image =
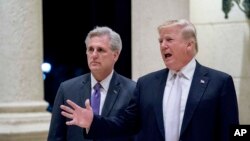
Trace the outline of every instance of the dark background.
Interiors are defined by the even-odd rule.
[[[55,96],[58,88],[61,82],[79,75],[89,72],[85,50],[86,47],[84,41],[88,32],[96,26],[107,26],[111,28],[119,34],[120,34],[122,40],[123,46],[122,52],[118,61],[114,69],[119,73],[131,79],[131,0],[110,0],[106,1],[102,0],[80,0],[76,1],[56,0],[43,0],[43,22],[44,56],[44,62],[50,63],[52,67],[51,72],[47,73],[44,81],[45,91],[45,100],[49,102],[50,106],[48,108],[49,112],[53,105]]]

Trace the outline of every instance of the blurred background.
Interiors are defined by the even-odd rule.
[[[115,31],[120,34],[123,44],[122,52],[118,61],[114,69],[119,73],[131,79],[131,2],[128,0],[111,0],[107,1],[99,0],[83,0],[71,2],[62,0],[63,1],[55,0],[42,0],[43,22],[43,46],[44,52],[43,56],[45,65],[43,65],[44,79],[45,99],[49,104],[48,111],[51,111],[57,90],[61,82],[79,75],[89,72],[85,51],[85,38],[88,32],[96,26],[107,26],[111,28]]]

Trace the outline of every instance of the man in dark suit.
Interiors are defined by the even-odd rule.
[[[127,106],[135,88],[136,83],[133,81],[120,75],[114,71],[114,66],[117,60],[122,49],[122,42],[119,35],[111,29],[107,27],[97,27],[89,32],[87,36],[85,41],[87,49],[86,51],[89,69],[90,69],[91,73],[85,74],[81,76],[63,82],[60,86],[55,100],[53,109],[52,116],[48,138],[48,141],[87,141],[83,135],[83,129],[79,127],[75,126],[66,126],[65,121],[66,123],[67,119],[61,115],[60,105],[65,104],[68,98],[84,108],[84,103],[86,99],[93,98],[93,105],[95,101],[96,102],[98,103],[97,110],[95,114],[105,116],[105,117],[114,116],[124,111]],[[123,136],[119,137],[109,138],[96,141],[131,141],[133,136]],[[98,102],[94,100],[94,94],[98,93]],[[98,90],[95,90],[95,86],[97,83],[99,87]]]
[[[66,122],[67,125],[76,125],[89,129],[84,132],[85,136],[92,138],[106,138],[112,136],[118,136],[126,134],[132,134],[139,131],[136,139],[139,141],[223,141],[229,141],[229,131],[230,125],[239,124],[237,99],[232,77],[225,73],[200,65],[194,58],[198,50],[195,26],[186,20],[174,20],[168,21],[158,27],[160,48],[162,57],[167,68],[146,75],[138,79],[136,89],[133,97],[124,113],[111,118],[106,118],[99,116],[93,115],[92,109],[88,100],[85,102],[86,108],[82,108],[69,100],[67,102],[70,106],[61,105],[63,115],[73,120]]]

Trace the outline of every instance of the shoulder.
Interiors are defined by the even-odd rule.
[[[209,81],[210,86],[215,87],[221,87],[225,85],[226,84],[234,85],[232,84],[234,84],[232,76],[225,72],[212,68],[205,66],[203,66],[197,63],[196,69],[193,77],[194,80],[200,81],[201,77],[203,79],[207,79],[207,81]]]
[[[128,78],[124,76],[117,73],[114,73],[115,77],[119,83],[126,86],[130,86],[135,87],[136,83],[136,82],[131,79]]]
[[[68,86],[75,85],[83,83],[87,81],[90,81],[90,73],[86,73],[88,74],[81,75],[67,80],[61,83],[61,85]]]
[[[225,79],[231,77],[231,75],[225,72],[212,68],[198,64],[197,70],[195,71],[200,71],[206,73],[204,74],[210,77],[213,77],[217,79]]]
[[[152,72],[140,77],[138,80],[139,81],[147,81],[148,80],[149,81],[154,79],[158,79],[167,77],[168,73],[169,70],[165,68],[166,69],[163,69]]]

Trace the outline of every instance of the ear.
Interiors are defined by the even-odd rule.
[[[189,52],[193,52],[194,48],[194,41],[190,40],[187,42],[187,51]]]
[[[186,51],[188,55],[193,56],[195,55],[196,51],[195,52],[196,48],[195,50],[195,44],[193,40],[189,40],[188,42],[187,40],[186,47]]]
[[[114,57],[115,63],[118,59],[120,54],[119,51],[115,51],[112,53],[114,53]]]

